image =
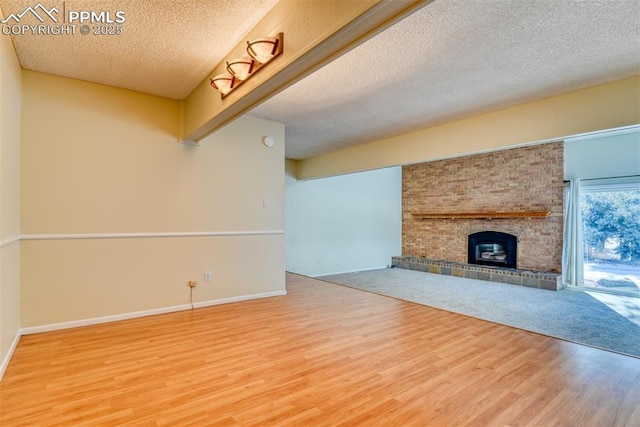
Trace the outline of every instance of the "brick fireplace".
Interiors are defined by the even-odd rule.
[[[403,256],[424,258],[457,263],[468,263],[468,235],[489,230],[517,236],[517,261],[519,269],[541,272],[560,272],[562,249],[563,175],[563,142],[543,144],[407,166],[403,166],[403,229],[402,244]],[[442,214],[496,212],[528,212],[547,211],[551,213],[547,217],[484,218],[436,218],[415,216],[416,212]]]

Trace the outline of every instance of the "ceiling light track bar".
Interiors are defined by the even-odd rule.
[[[221,98],[224,99],[234,90],[239,87],[275,58],[282,54],[284,49],[284,33],[280,32],[276,36],[247,41],[247,47],[246,49],[248,56],[237,58],[226,62],[226,72],[209,79],[212,87],[221,93]]]

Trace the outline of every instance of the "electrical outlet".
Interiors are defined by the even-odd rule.
[[[204,281],[207,282],[211,282],[212,280],[212,272],[208,271],[204,273]]]
[[[197,286],[197,281],[188,281],[188,285],[192,288]]]

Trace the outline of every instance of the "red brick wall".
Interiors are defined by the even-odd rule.
[[[557,142],[413,165],[403,167],[403,255],[423,257],[467,263],[467,236],[472,233],[487,230],[500,231],[518,236],[518,268],[557,272],[561,270],[563,193],[563,142]],[[544,219],[496,219],[492,220],[452,219],[415,219],[411,212],[445,213],[499,211],[528,211],[551,211],[551,216]]]

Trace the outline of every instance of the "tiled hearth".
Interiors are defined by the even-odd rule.
[[[453,276],[530,287],[551,290],[558,290],[563,288],[559,275],[557,273],[539,272],[528,270],[500,268],[445,261],[425,258],[408,256],[396,256],[391,258],[393,267]]]

